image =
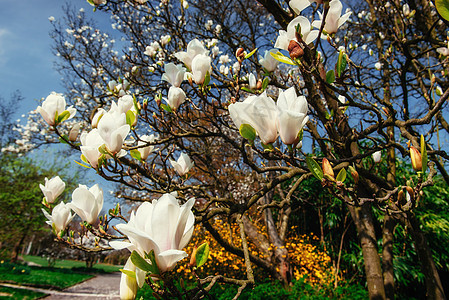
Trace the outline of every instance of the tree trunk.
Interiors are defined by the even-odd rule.
[[[385,290],[386,295],[386,299],[394,299],[395,290],[394,283],[393,253],[393,238],[394,230],[396,222],[392,216],[387,214],[384,216],[383,237],[382,260],[383,273]]]
[[[19,250],[21,249],[21,245],[22,245],[24,240],[26,236],[26,234],[23,234],[19,240],[15,243],[11,254],[11,262],[15,263],[15,261],[16,263],[19,255]]]
[[[423,232],[421,231],[419,222],[413,214],[409,213],[407,217],[412,236],[414,240],[417,253],[421,263],[421,270],[425,276],[425,280],[427,295],[427,299],[431,300],[435,300],[446,299],[441,281],[439,275],[432,257],[432,254],[427,242],[426,238]]]
[[[355,223],[363,253],[366,277],[367,281],[369,296],[370,300],[380,300],[386,298],[383,279],[381,266],[377,248],[377,240],[375,236],[374,226],[372,216],[370,209],[369,203],[366,203],[359,207],[348,205],[348,208]]]

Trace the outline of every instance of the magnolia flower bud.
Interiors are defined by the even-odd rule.
[[[381,151],[377,151],[373,153],[372,156],[374,162],[376,163],[380,163],[381,161],[381,155],[382,155]]]
[[[422,171],[422,159],[421,154],[418,149],[414,148],[416,147],[411,146],[410,149],[410,154],[411,158],[412,166],[415,171]]]
[[[409,197],[406,197],[407,199],[408,200],[414,201],[414,191],[410,186],[406,186],[405,188],[410,198],[410,199],[407,198]]]
[[[257,82],[256,87],[257,90],[260,90],[262,87],[262,81],[260,78]]]
[[[69,141],[73,142],[76,141],[78,135],[80,130],[80,124],[78,123],[76,123],[72,128],[69,133]]]
[[[325,158],[323,158],[322,163],[322,167],[324,176],[328,178],[328,179],[330,178],[334,179],[334,173],[331,165],[329,161]]]
[[[287,49],[291,58],[294,59],[301,57],[304,55],[304,52],[300,45],[295,41],[294,40],[290,40],[288,47],[288,49]]]

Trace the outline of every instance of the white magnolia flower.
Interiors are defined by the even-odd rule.
[[[437,48],[437,52],[442,55],[445,56],[449,56],[449,42],[448,40],[448,45],[447,47],[443,47]]]
[[[382,155],[381,151],[377,151],[373,153],[372,156],[374,162],[376,163],[380,163],[381,161],[381,155]]]
[[[186,153],[181,153],[181,154],[177,161],[172,160],[170,159],[171,166],[172,165],[175,169],[176,171],[179,175],[180,176],[187,174],[194,165],[194,163]]]
[[[267,96],[265,91],[260,96],[253,95],[248,97],[242,102],[237,102],[229,105],[228,109],[231,117],[237,128],[240,128],[242,124],[248,124],[254,128],[264,144],[270,144],[276,141],[278,134],[277,126],[278,122],[278,109],[273,99]]]
[[[51,226],[55,229],[56,233],[58,233],[66,228],[66,227],[71,221],[75,215],[72,215],[70,209],[65,203],[61,202],[53,208],[51,216],[47,211],[45,211],[42,207],[42,211],[47,219],[46,223]]]
[[[92,128],[97,128],[99,120],[100,120],[103,115],[107,113],[103,108],[98,108],[98,109],[95,114],[93,118],[92,119],[91,124]]]
[[[268,72],[272,72],[276,69],[279,62],[279,61],[274,58],[270,53],[276,53],[277,51],[276,49],[272,49],[269,51],[265,51],[264,56],[265,57],[259,57],[259,62]]]
[[[382,63],[378,62],[376,62],[374,66],[376,70],[381,70],[382,66]]]
[[[298,137],[299,132],[306,124],[309,118],[307,115],[308,109],[308,104],[305,96],[297,96],[294,86],[284,91],[280,90],[277,102],[278,111],[278,128],[281,140],[287,145],[295,144],[299,142]]]
[[[206,50],[198,39],[193,39],[188,43],[187,47],[187,51],[183,51],[175,53],[174,56],[181,61],[191,70],[192,70],[192,62],[194,58],[198,55],[206,55],[208,51]]]
[[[219,58],[219,63],[222,64],[226,64],[230,62],[230,60],[229,55],[225,54],[227,55],[221,55]]]
[[[332,34],[337,32],[338,28],[344,24],[349,18],[352,13],[350,11],[346,13],[342,16],[341,14],[343,7],[342,3],[338,0],[332,0],[329,5],[329,10],[325,20],[324,30],[325,30],[327,34]],[[313,21],[312,25],[317,28],[320,28],[323,21],[323,16],[319,11],[320,20]]]
[[[410,8],[408,4],[409,3],[405,3],[402,8],[402,10],[405,17],[406,15],[406,17],[410,15]]]
[[[169,35],[163,35],[165,36],[161,36],[160,41],[161,39],[161,43],[163,46],[167,45],[170,41],[171,40],[171,36]]]
[[[48,125],[52,126],[56,125],[56,118],[60,115],[64,113],[68,113],[69,115],[67,119],[71,119],[76,113],[76,109],[72,107],[66,108],[66,102],[64,97],[60,94],[53,92],[43,101],[42,106],[38,106],[37,109]]]
[[[113,154],[119,153],[122,149],[123,144],[130,130],[130,125],[126,124],[126,115],[123,113],[119,116],[106,113],[100,120],[98,124],[98,132],[105,144],[107,149]]]
[[[56,199],[64,190],[66,185],[65,184],[58,175],[54,177],[49,180],[45,177],[45,185],[39,184],[39,186],[45,197],[47,202],[50,203],[54,203]]]
[[[311,5],[311,3],[315,2],[319,4],[323,3],[323,0],[293,0],[289,2],[289,5],[293,10],[296,14],[300,14],[302,10],[303,10],[309,6]]]
[[[198,54],[200,55],[196,55],[192,61],[192,65],[191,67],[193,79],[197,84],[202,84],[204,81],[207,73],[211,74],[211,59],[209,56],[202,54]]]
[[[110,242],[111,247],[118,249],[126,248],[131,252],[135,250],[143,257],[153,249],[157,265],[161,272],[165,272],[174,268],[178,261],[188,256],[183,249],[191,239],[194,227],[194,216],[191,210],[194,204],[195,200],[191,199],[181,206],[179,204],[177,199],[172,194],[165,194],[157,200],[142,203],[136,211],[131,213],[130,219],[127,224],[118,224],[116,228],[128,237],[129,242],[114,241]]]
[[[181,104],[185,102],[186,95],[184,91],[180,88],[179,87],[171,86],[169,89],[167,99],[164,99],[167,103],[173,110],[177,110]]]
[[[87,161],[93,168],[97,168],[98,164],[98,160],[102,154],[99,151],[99,147],[105,143],[99,134],[98,129],[95,128],[89,132],[83,132],[80,137],[81,144],[80,149],[83,155]]]
[[[136,149],[140,152],[141,158],[142,160],[146,160],[150,153],[151,154],[153,151],[158,150],[152,145],[150,145],[145,147],[141,147],[139,146],[143,146],[148,144],[146,143],[154,143],[156,139],[156,136],[153,134],[149,135],[151,136],[145,135],[143,135],[139,137],[141,139],[138,141],[138,145],[140,148],[138,148]]]
[[[137,287],[142,287],[145,279],[145,273],[136,267],[132,262],[130,256],[122,269],[134,272],[136,276],[134,277],[129,276],[124,273],[121,273],[120,288],[120,300],[135,300],[138,289]],[[138,282],[142,284],[139,286]]]
[[[162,80],[166,81],[174,86],[179,88],[181,84],[184,79],[184,77],[186,70],[181,64],[176,65],[173,63],[169,63],[164,65],[165,72],[162,76]]]
[[[252,90],[256,89],[257,85],[257,81],[255,76],[252,72],[250,75],[249,73],[248,80],[249,88]]]
[[[97,183],[89,189],[86,185],[82,185],[80,184],[78,188],[76,188],[72,194],[72,202],[67,204],[68,207],[72,209],[75,213],[79,215],[82,220],[88,222],[86,223],[92,224],[95,222],[103,207],[103,192]]]
[[[291,40],[296,40],[296,28],[298,24],[300,27],[302,39],[306,44],[310,44],[318,37],[319,31],[317,30],[311,30],[311,25],[309,21],[306,17],[302,16],[298,16],[289,23],[287,27],[287,31],[281,30],[279,31],[279,35],[277,39],[274,47],[279,49],[288,50],[288,46]]]

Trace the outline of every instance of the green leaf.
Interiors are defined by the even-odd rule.
[[[134,250],[131,254],[131,260],[134,265],[140,269],[146,272],[149,272],[153,270],[153,266],[150,264],[143,258]]]
[[[126,113],[126,123],[131,127],[132,127],[136,120],[136,116],[133,111],[129,110]]]
[[[292,65],[296,65],[295,62],[278,51],[278,52],[275,53],[271,52],[270,53],[271,56],[280,62]]]
[[[239,129],[239,132],[242,137],[253,143],[256,137],[256,132],[254,128],[251,125],[247,124],[242,124]]]
[[[207,71],[204,82],[203,81],[203,86],[207,86],[210,82],[211,77],[209,71]]]
[[[438,12],[440,14],[442,18],[449,21],[449,0],[435,0],[435,5]]]
[[[244,57],[246,59],[250,58],[257,50],[257,48],[256,48],[253,50]]]
[[[70,112],[66,110],[64,111],[59,115],[58,115],[56,123],[58,124],[61,123],[66,120],[70,117]]]
[[[68,144],[68,139],[67,135],[63,134],[65,135],[61,135],[63,136],[59,137],[59,140],[61,143]]]
[[[172,111],[171,107],[165,104],[161,104],[160,107],[166,111],[170,113],[172,112]]]
[[[141,154],[137,149],[133,149],[129,151],[131,152],[130,153],[131,157],[132,157],[137,160],[141,161],[142,160],[141,155]]]
[[[346,168],[342,168],[339,172],[336,178],[336,181],[344,182],[346,178],[347,173],[345,169]]]
[[[326,74],[326,82],[330,84],[334,82],[335,80],[335,75],[334,70],[329,70]]]
[[[301,140],[302,142],[303,137],[303,133],[304,133],[303,129],[301,129],[298,134],[297,136],[300,143]]]
[[[425,173],[427,169],[428,159],[427,151],[426,147],[426,143],[423,135],[421,135],[421,149],[422,167],[422,172]]]
[[[135,279],[136,277],[136,275],[134,271],[124,269],[120,269],[120,271],[130,277]]]
[[[87,168],[91,168],[91,166],[90,165],[86,165],[79,162],[75,160],[74,161],[74,162],[83,167]]]
[[[151,250],[148,254],[147,252],[146,258],[150,259],[152,268],[150,272],[157,275],[160,274],[160,271],[157,265],[157,262],[156,262],[154,250]]]
[[[241,87],[240,89],[247,92],[254,94],[254,92],[250,89],[246,87]]]
[[[209,249],[209,245],[206,241],[205,243],[201,244],[197,249],[195,257],[196,261],[196,267],[198,268],[205,264],[209,256],[210,248]]]
[[[98,149],[98,151],[102,154],[106,155],[110,155],[110,153],[107,149],[105,144],[101,145]]]
[[[265,77],[262,83],[262,91],[263,91],[267,88],[269,83],[270,83],[270,79],[269,77]]]
[[[336,69],[337,77],[341,77],[341,76],[346,68],[347,64],[347,57],[346,53],[342,50],[341,49],[336,65]]]
[[[306,162],[309,169],[312,173],[318,180],[322,181],[323,177],[323,172],[320,166],[313,158],[308,156],[307,158],[306,156]]]

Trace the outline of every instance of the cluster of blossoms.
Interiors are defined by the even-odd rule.
[[[80,185],[72,194],[72,202],[67,204],[61,202],[52,208],[51,215],[45,210],[41,209],[48,220],[46,223],[52,226],[57,234],[63,233],[64,230],[74,217],[71,212],[72,209],[81,219],[89,224],[95,223],[103,207],[103,190],[96,184],[90,188],[84,185]],[[65,188],[65,184],[58,175],[49,180],[45,177],[45,185],[40,184],[40,187],[44,195],[43,204],[49,208],[56,202],[57,198],[61,195]]]
[[[150,252],[154,252],[157,269],[162,273],[173,269],[178,261],[188,256],[183,249],[191,239],[194,228],[194,216],[192,210],[195,201],[193,197],[180,207],[175,194],[165,194],[157,200],[142,203],[135,212],[131,213],[130,219],[127,224],[118,224],[117,229],[128,237],[128,241],[111,241],[109,245],[115,249],[127,248],[131,251],[136,251],[142,257],[146,257]],[[85,222],[92,225],[96,222],[103,207],[103,190],[96,184],[90,188],[84,185],[80,185],[72,192],[72,201],[67,204],[61,202],[54,206],[50,215],[46,210],[42,209],[48,224],[52,227],[58,236],[62,235],[65,229],[75,216],[72,210]],[[138,288],[142,286],[145,281],[146,272],[136,267],[132,262],[130,257],[124,267],[126,271],[134,272],[134,277],[123,273],[120,285],[120,294],[122,299],[134,299]],[[45,196],[43,202],[49,209],[65,189],[65,183],[57,176],[49,180],[45,177],[45,184],[39,186]]]
[[[289,145],[294,145],[299,144],[300,140],[299,135],[302,129],[309,119],[307,115],[308,109],[308,105],[305,96],[297,96],[295,89],[296,88],[292,87],[284,91],[280,90],[277,103],[271,97],[267,96],[265,92],[258,96],[250,96],[243,101],[229,105],[229,112],[232,119],[239,129],[245,124],[251,126],[258,134],[262,142],[266,145],[274,143],[277,139],[279,135],[284,144]]]

